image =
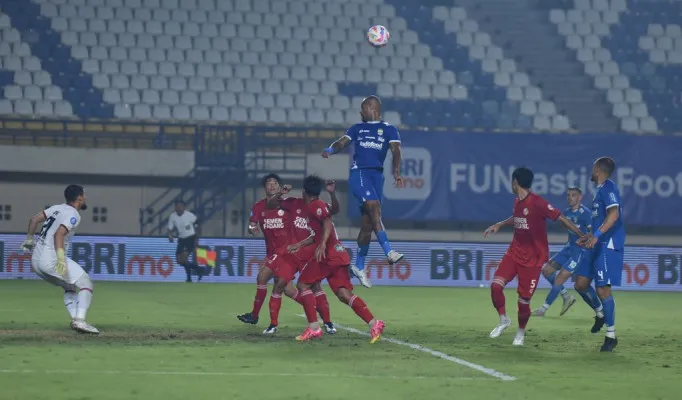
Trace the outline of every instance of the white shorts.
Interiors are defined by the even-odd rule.
[[[48,282],[68,290],[77,291],[75,284],[84,274],[87,274],[79,264],[67,257],[66,259],[67,267],[67,272],[66,276],[62,276],[56,272],[56,268],[57,260],[53,258],[47,259],[32,259],[32,266],[35,273],[43,279]]]

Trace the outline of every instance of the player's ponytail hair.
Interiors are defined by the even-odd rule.
[[[319,197],[319,196],[323,189],[325,184],[325,180],[320,177],[316,175],[310,175],[303,179],[303,189],[306,194],[313,197]]]

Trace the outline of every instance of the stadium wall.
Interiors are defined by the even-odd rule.
[[[393,266],[387,264],[378,246],[371,248],[367,264],[368,274],[375,285],[452,287],[488,287],[495,270],[508,245],[503,244],[428,242],[394,242],[394,247],[407,254],[407,259]],[[79,236],[74,239],[70,249],[70,257],[83,266],[96,280],[123,281],[182,282],[185,278],[184,270],[174,263],[175,244],[164,238],[149,238],[118,236]],[[625,252],[625,267],[623,273],[623,290],[642,291],[682,291],[682,247],[628,247]],[[216,266],[205,280],[209,282],[254,284],[259,267],[264,260],[265,252],[263,240],[249,239],[207,239],[202,240],[201,245],[217,252]],[[30,254],[24,254],[18,251],[24,235],[0,235],[0,279],[37,279],[30,266]],[[552,245],[551,252],[559,251],[562,246]],[[549,287],[543,278],[538,287]]]
[[[46,174],[77,174],[131,176],[158,177],[183,177],[194,167],[194,151],[172,150],[115,149],[52,147],[28,146],[0,146],[0,159],[2,159],[1,172],[39,173]]]

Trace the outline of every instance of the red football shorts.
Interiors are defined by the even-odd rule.
[[[264,266],[270,268],[273,272],[274,276],[278,278],[283,279],[287,282],[293,280],[297,271],[297,264],[296,259],[292,255],[287,253],[288,254],[275,254],[268,258],[265,262]]]
[[[493,277],[498,277],[504,280],[505,284],[511,281],[516,277],[518,277],[518,286],[517,291],[520,297],[531,299],[534,293],[541,273],[541,267],[530,267],[522,265],[517,262],[510,256],[505,254],[500,263]]]
[[[329,284],[331,289],[335,293],[341,288],[345,288],[352,291],[353,287],[351,280],[349,268],[350,262],[350,257],[343,246],[339,244],[327,249],[326,257],[319,263],[313,256],[301,271],[299,278],[299,282],[310,285],[326,279]]]
[[[312,256],[314,256],[314,246],[309,246],[294,253],[288,253],[286,249],[281,249],[266,260],[264,265],[272,270],[274,275],[278,278],[283,279],[287,282],[293,281],[297,272],[301,270]]]

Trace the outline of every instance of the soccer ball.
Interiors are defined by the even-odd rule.
[[[380,25],[375,25],[370,28],[367,33],[367,39],[370,44],[375,47],[382,47],[386,45],[389,41],[390,35],[388,31],[384,26]]]

